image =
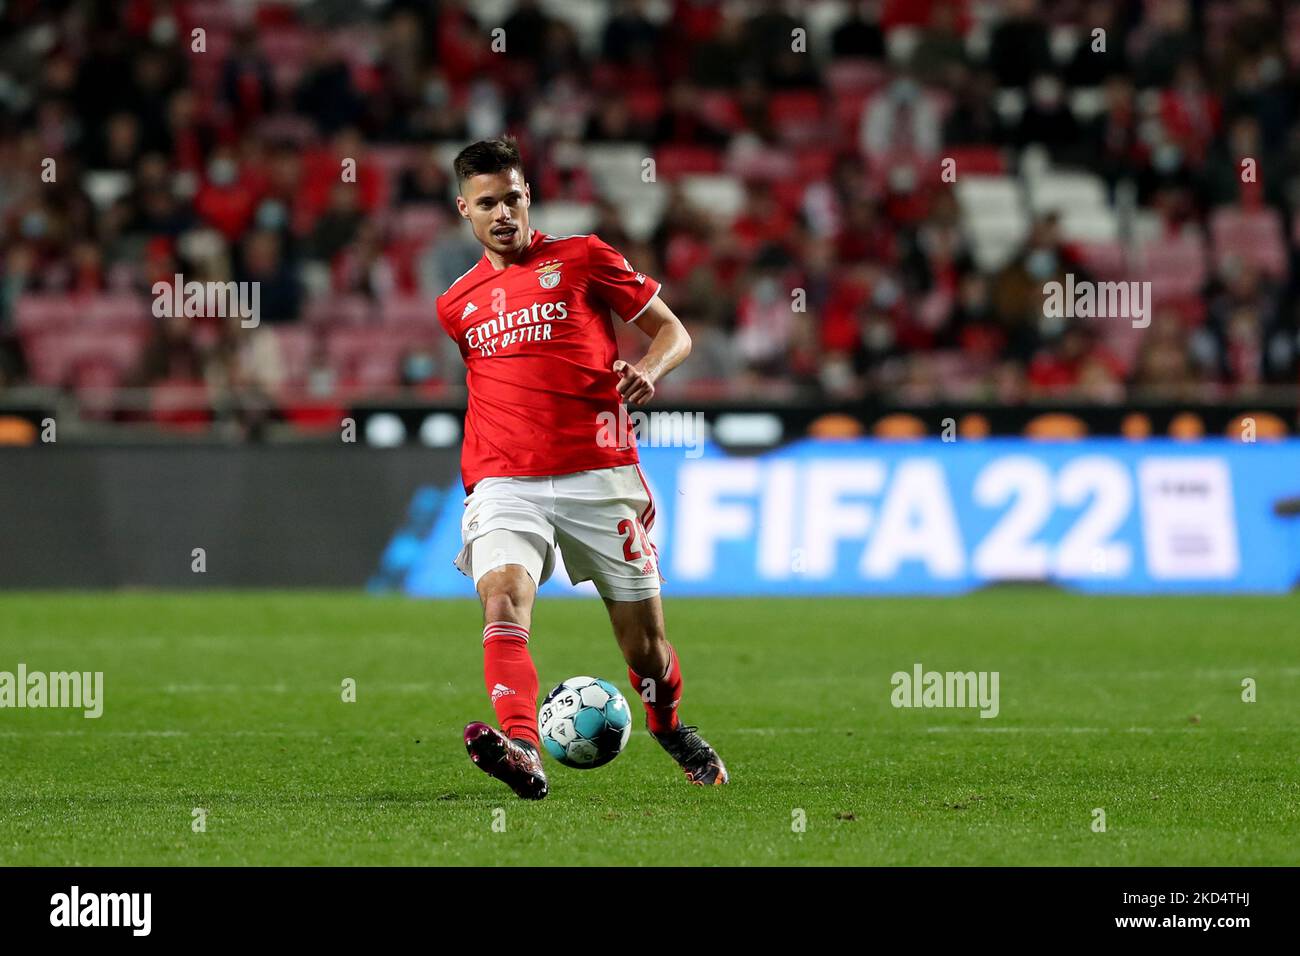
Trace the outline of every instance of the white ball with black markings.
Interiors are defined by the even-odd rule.
[[[548,754],[564,765],[578,769],[590,769],[608,763],[621,753],[629,738],[631,729],[631,714],[626,700],[614,685],[602,679],[585,676],[569,678],[555,687],[547,696],[539,709],[539,729],[543,745]]]

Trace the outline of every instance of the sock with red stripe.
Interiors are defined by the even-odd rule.
[[[538,676],[527,647],[529,630],[521,625],[508,622],[496,622],[486,625],[483,634],[485,684],[502,730],[511,739],[526,739],[536,747],[540,746],[537,717]]]
[[[678,724],[677,710],[682,694],[682,676],[675,650],[669,645],[670,660],[665,673],[657,679],[639,675],[629,665],[628,676],[636,693],[640,696],[646,711],[648,727],[652,733],[660,734],[673,730]]]

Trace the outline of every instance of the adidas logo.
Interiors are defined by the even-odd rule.
[[[490,695],[491,702],[494,704],[500,699],[505,696],[514,695],[517,691],[498,682],[493,688]]]
[[[460,318],[463,320],[473,312],[477,311],[477,307],[471,302],[465,306]]]
[[[642,576],[653,574],[655,569],[652,560],[647,560],[641,571]]]

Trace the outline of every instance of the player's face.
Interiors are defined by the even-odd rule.
[[[461,215],[470,221],[475,237],[490,252],[508,258],[526,248],[529,241],[528,213],[530,202],[529,187],[518,170],[511,169],[501,172],[476,175],[463,183],[457,205]]]

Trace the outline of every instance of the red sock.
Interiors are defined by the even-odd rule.
[[[641,697],[646,711],[649,729],[654,733],[663,733],[674,729],[679,723],[676,711],[682,695],[682,677],[677,656],[670,644],[670,661],[665,674],[657,679],[640,676],[629,666],[628,676],[636,693]]]
[[[483,634],[485,683],[502,730],[508,737],[528,740],[536,747],[540,747],[537,716],[538,677],[527,647],[529,631],[521,625],[507,622],[496,622],[486,625]]]

